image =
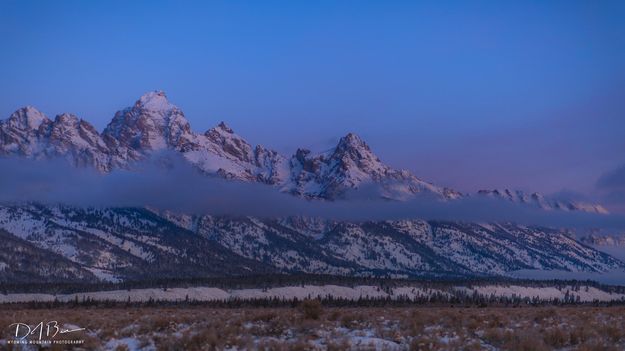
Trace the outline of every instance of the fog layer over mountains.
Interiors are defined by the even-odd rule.
[[[173,152],[158,152],[148,159],[137,163],[130,169],[118,169],[105,174],[89,168],[75,168],[62,159],[36,160],[17,158],[0,158],[0,185],[0,202],[7,203],[34,202],[48,204],[62,204],[86,207],[149,207],[176,212],[201,215],[223,215],[265,217],[307,216],[338,220],[364,221],[369,220],[390,220],[419,218],[429,220],[451,220],[473,222],[511,222],[559,227],[602,228],[625,228],[625,218],[619,215],[601,214],[578,211],[549,211],[492,197],[468,196],[458,199],[445,201],[428,193],[421,194],[405,201],[399,201],[380,198],[377,184],[367,184],[346,193],[344,198],[331,201],[311,200],[279,192],[263,184],[229,180],[204,174]]]

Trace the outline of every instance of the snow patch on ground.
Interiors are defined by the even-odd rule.
[[[470,295],[476,292],[480,295],[487,296],[497,296],[529,298],[539,297],[542,300],[551,300],[555,299],[562,300],[568,295],[575,301],[579,296],[579,302],[591,302],[596,300],[603,301],[625,300],[625,294],[611,293],[600,290],[595,287],[583,286],[577,289],[571,286],[565,286],[560,288],[554,287],[531,287],[511,285],[485,285],[487,286],[463,287],[456,287],[457,290],[464,291]]]
[[[127,302],[144,302],[152,300],[173,301],[212,301],[245,300],[273,298],[284,300],[315,298],[325,298],[329,297],[356,300],[363,298],[388,298],[392,299],[426,297],[437,295],[449,295],[450,293],[439,290],[408,286],[389,289],[382,289],[376,286],[359,286],[351,287],[332,285],[305,285],[303,286],[291,286],[266,289],[244,289],[226,290],[210,287],[173,288],[165,289],[157,288],[102,291],[68,294],[22,294],[16,293],[0,295],[0,303],[8,303],[38,301],[56,301],[65,302],[89,300]],[[580,302],[625,300],[625,294],[611,293],[589,286],[582,286],[576,289],[571,286],[558,287],[530,287],[511,285],[486,285],[472,287],[460,286],[453,288],[459,292],[463,292],[471,295],[475,293],[486,297],[497,296],[528,298],[538,297],[543,300],[564,299],[567,295],[575,301],[579,295]]]

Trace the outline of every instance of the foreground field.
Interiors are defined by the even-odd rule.
[[[68,329],[83,328],[87,330],[65,334],[65,339],[85,340],[79,346],[51,345],[51,349],[158,350],[212,350],[216,349],[321,350],[375,349],[380,350],[571,350],[625,350],[625,307],[549,307],[493,308],[414,307],[406,308],[324,308],[314,301],[308,301],[296,308],[259,308],[223,309],[198,306],[190,307],[147,307],[27,309],[15,306],[3,306],[0,321],[3,331],[0,349],[19,349],[7,342],[14,330],[8,325],[18,322],[34,325],[42,321],[57,321]]]

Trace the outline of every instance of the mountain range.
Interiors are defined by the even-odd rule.
[[[194,215],[144,208],[87,208],[26,203],[0,205],[0,232],[5,250],[0,255],[0,280],[118,280],[157,277],[233,275],[278,272],[403,276],[447,276],[506,275],[517,269],[551,269],[598,272],[625,268],[624,263],[577,241],[563,230],[509,223],[471,223],[420,220],[351,222],[306,217],[264,218],[228,216]],[[340,139],[336,147],[321,153],[299,148],[290,158],[260,145],[252,146],[223,122],[203,133],[194,132],[180,109],[169,102],[163,91],[146,93],[132,106],[117,112],[101,134],[87,121],[66,113],[58,115],[52,120],[33,107],[22,107],[0,123],[0,156],[35,159],[63,158],[76,167],[90,167],[105,174],[117,169],[132,169],[134,164],[161,150],[175,151],[206,176],[217,176],[236,181],[262,183],[279,191],[314,201],[332,201],[343,199],[350,190],[374,184],[379,197],[392,201],[404,201],[422,193],[442,201],[453,201],[470,196],[422,180],[406,170],[396,170],[383,163],[360,137],[351,132]],[[550,211],[579,211],[607,214],[601,205],[553,200],[536,193],[505,190],[481,190],[472,196],[493,197]]]
[[[407,199],[416,194],[426,193],[445,200],[459,199],[467,195],[451,189],[434,185],[418,178],[406,170],[396,170],[383,163],[359,136],[350,132],[340,139],[335,148],[316,154],[301,147],[290,158],[261,145],[252,146],[223,122],[201,134],[193,131],[183,112],[169,101],[162,91],[153,91],[145,94],[132,106],[117,112],[101,134],[88,122],[70,113],[59,114],[52,120],[34,107],[28,106],[15,111],[9,118],[0,122],[0,155],[25,157],[35,159],[64,158],[77,167],[92,167],[104,173],[121,168],[127,168],[157,151],[174,150],[204,173],[218,175],[228,179],[268,184],[282,191],[304,197],[331,200],[342,198],[347,191],[368,184],[377,184],[381,197],[398,200]],[[548,200],[539,193],[526,194],[522,191],[503,190],[481,190],[476,195],[500,198],[519,203],[531,204],[543,209],[572,210],[600,213],[608,213],[601,205],[580,202]]]

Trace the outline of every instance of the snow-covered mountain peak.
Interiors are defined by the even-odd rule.
[[[145,110],[152,111],[168,111],[176,108],[176,106],[170,103],[167,98],[165,93],[162,91],[154,91],[143,94],[135,104],[135,107]]]
[[[51,122],[45,115],[33,107],[29,106],[18,109],[8,119],[0,121],[0,155],[12,155],[31,156],[35,155],[42,150],[41,144],[39,142],[40,137],[45,134]]]
[[[60,124],[76,126],[79,124],[80,120],[77,116],[69,113],[62,113],[64,114],[57,115],[55,118],[54,123],[56,124]]]
[[[34,107],[30,106],[26,106],[21,108],[16,111],[6,120],[6,124],[12,128],[16,128],[22,130],[37,130],[42,124],[46,122],[50,122],[47,116]]]
[[[336,147],[328,151],[316,155],[305,149],[298,149],[290,161],[292,172],[291,179],[293,183],[290,192],[308,197],[317,198],[335,199],[345,196],[347,191],[353,189],[358,189],[367,184],[379,188],[381,197],[398,200],[406,200],[418,193],[434,194],[443,199],[454,199],[463,195],[449,189],[440,188],[417,178],[409,172],[404,170],[396,170],[383,163],[363,140],[355,134],[351,133],[340,139]]]
[[[105,172],[111,170],[111,152],[102,137],[94,127],[89,123],[72,114],[64,113],[56,116],[54,121],[40,137],[39,143],[43,146],[44,151],[46,155],[64,157],[68,158],[70,162],[79,167],[92,167],[100,171]]]
[[[216,146],[218,150],[221,150],[228,155],[233,157],[237,160],[249,163],[253,160],[254,156],[252,147],[245,139],[234,133],[234,131],[222,121],[215,127],[208,130],[204,135],[210,142]]]
[[[336,147],[332,150],[319,156],[326,164],[331,177],[350,188],[356,188],[361,184],[374,182],[385,182],[391,173],[398,178],[405,178],[406,172],[392,170],[389,166],[385,165],[372,151],[368,145],[356,134],[350,133],[340,139]]]
[[[339,140],[337,147],[337,149],[365,149],[369,150],[368,146],[359,136],[354,133],[350,132]]]
[[[336,160],[345,171],[349,171],[357,168],[369,174],[374,173],[384,173],[387,168],[371,150],[369,146],[359,137],[356,134],[350,133],[340,139],[335,149],[331,154],[330,158]]]
[[[370,166],[374,164],[378,167],[383,166],[378,157],[373,153],[368,144],[363,141],[360,137],[353,133],[348,133],[347,135],[341,138],[332,153],[331,157],[338,159],[342,159],[344,163],[348,159],[355,161],[361,166]]]
[[[163,92],[157,91],[144,94],[133,107],[118,111],[103,133],[104,137],[115,147],[127,148],[143,152],[150,150],[158,150],[170,147],[175,148],[188,141],[192,134],[189,123],[180,109],[170,103]]]
[[[214,128],[218,131],[230,134],[234,134],[234,131],[223,121],[222,121]]]

